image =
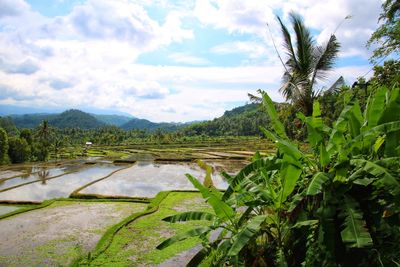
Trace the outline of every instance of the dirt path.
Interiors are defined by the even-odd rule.
[[[59,265],[66,266],[75,258],[81,255],[85,255],[94,248],[98,241],[105,232],[107,228],[133,213],[144,209],[145,204],[129,203],[104,203],[82,202],[57,202],[49,207],[24,213],[7,219],[0,220],[0,266],[30,266]]]

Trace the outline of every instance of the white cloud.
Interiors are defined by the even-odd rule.
[[[27,4],[22,0],[0,0],[0,18],[5,17],[6,17],[18,16],[29,9],[29,5]]]
[[[208,65],[212,63],[208,60],[204,58],[196,56],[191,55],[187,53],[173,53],[168,56],[171,60],[172,60],[177,63],[180,63],[192,65]]]
[[[377,24],[372,21],[379,10],[372,10],[380,0],[373,0],[364,4],[357,0],[358,5],[366,7],[364,11],[352,2],[327,0],[326,6],[316,1],[259,1],[198,0],[192,3],[186,2],[172,7],[170,2],[163,0],[143,0],[139,1],[117,0],[113,1],[91,0],[76,6],[65,16],[47,18],[35,12],[23,1],[0,0],[0,48],[0,103],[30,106],[78,107],[93,107],[118,110],[156,121],[186,121],[211,118],[222,114],[231,103],[244,103],[247,99],[247,93],[260,88],[267,90],[274,100],[281,101],[282,97],[278,92],[282,71],[266,29],[266,22],[269,22],[275,41],[279,47],[281,35],[273,13],[275,8],[283,8],[284,14],[293,9],[300,12],[308,25],[321,32],[318,38],[319,42],[325,40],[345,15],[353,13],[354,19],[345,22],[337,33],[343,45],[342,56],[366,55],[362,42]],[[201,23],[200,27],[225,29],[234,37],[216,44],[208,51],[190,52],[179,50],[179,45],[170,51],[168,45],[181,43],[195,37],[196,28],[186,28],[182,21],[189,19],[193,25],[193,16],[197,17],[196,24]],[[203,52],[211,52],[217,54],[244,54],[250,62],[234,67],[221,67],[215,59],[202,57]],[[164,52],[167,57],[175,62],[175,66],[138,65],[136,61],[140,55],[152,51]],[[326,85],[342,74],[351,83],[355,78],[366,73],[370,69],[368,65],[359,67],[348,66],[336,69],[331,75]],[[157,5],[166,9],[166,17],[159,21],[149,16],[147,7]],[[361,23],[369,18],[368,23]]]
[[[297,12],[304,17],[306,25],[322,32],[318,37],[318,42],[321,43],[328,40],[329,36],[337,29],[336,34],[342,46],[341,51],[341,56],[362,56],[366,58],[369,56],[369,52],[365,49],[365,45],[371,34],[377,28],[377,24],[382,2],[379,0],[354,0],[350,1],[344,0],[328,0],[324,1],[306,0],[287,0],[282,5],[285,16],[292,10]],[[349,15],[353,17],[345,21],[342,20]],[[336,28],[342,23],[339,29]]]
[[[213,47],[211,50],[211,52],[219,54],[244,54],[253,59],[259,59],[268,56],[269,51],[263,43],[251,41],[236,41],[238,42],[233,42],[223,43]]]
[[[247,1],[235,0],[197,0],[194,11],[194,15],[205,25],[211,25],[220,28],[226,28],[229,32],[250,33],[257,34],[261,36],[265,35],[265,29],[266,23],[274,19],[273,8],[279,1],[269,1],[251,0]]]

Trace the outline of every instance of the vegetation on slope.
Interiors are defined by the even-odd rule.
[[[258,125],[268,125],[268,119],[265,113],[260,108],[259,104],[248,104],[225,112],[224,115],[211,121],[207,121],[198,123],[188,126],[180,131],[185,135],[189,135],[224,136],[237,136],[262,135]]]

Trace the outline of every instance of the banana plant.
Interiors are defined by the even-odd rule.
[[[321,244],[328,248],[333,257],[341,258],[337,255],[356,251],[360,261],[371,256],[371,250],[376,251],[373,258],[376,264],[392,264],[400,258],[399,254],[395,255],[386,252],[395,248],[386,249],[378,247],[387,242],[382,239],[389,232],[399,238],[400,209],[399,205],[400,189],[400,99],[399,88],[390,91],[385,88],[378,88],[375,94],[371,96],[364,112],[362,114],[358,101],[351,101],[344,109],[332,129],[325,127],[319,119],[319,104],[314,102],[314,113],[312,117],[306,118],[300,114],[299,116],[307,126],[309,143],[319,157],[318,171],[314,173],[308,184],[306,195],[318,200],[318,211],[311,215],[319,220],[320,231],[315,233]]]
[[[194,177],[186,175],[213,209],[214,213],[198,212],[188,212],[168,217],[163,220],[171,222],[194,220],[209,220],[210,226],[194,229],[167,239],[157,247],[161,249],[189,237],[198,236],[203,240],[203,248],[187,265],[194,266],[206,261],[211,266],[231,265],[236,266],[304,266],[371,265],[394,266],[399,261],[400,219],[400,100],[399,89],[389,90],[377,87],[375,95],[371,96],[363,113],[357,100],[350,100],[331,129],[324,125],[318,102],[314,102],[312,116],[297,115],[307,127],[309,151],[301,151],[296,144],[287,137],[284,127],[278,118],[273,102],[266,93],[262,93],[263,105],[270,118],[272,131],[260,127],[267,137],[277,145],[276,155],[263,157],[257,152],[252,161],[234,176],[222,173],[229,185],[224,194],[211,187],[205,187]],[[218,237],[210,241],[209,236],[212,231],[218,231]]]

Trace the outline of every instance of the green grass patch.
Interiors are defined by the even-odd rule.
[[[187,210],[205,210],[210,211],[208,205],[204,203],[199,193],[181,192],[160,192],[154,200],[149,205],[147,211],[153,213],[140,218],[139,215],[134,221],[123,226],[114,235],[112,241],[107,248],[102,253],[98,254],[98,249],[102,247],[109,241],[109,237],[115,229],[109,229],[98,244],[96,251],[92,253],[91,257],[90,266],[125,266],[154,264],[158,264],[179,253],[194,247],[201,242],[196,238],[192,238],[169,247],[163,250],[156,250],[155,247],[165,239],[174,235],[180,232],[186,231],[196,226],[206,225],[208,222],[199,221],[195,222],[175,223],[169,223],[162,221],[163,218]],[[83,264],[88,264],[87,258],[80,263]]]

